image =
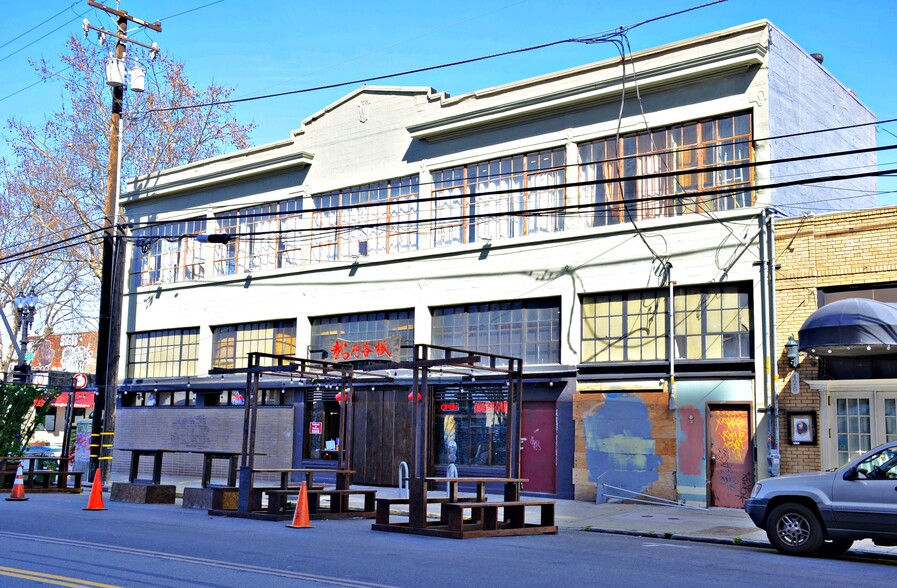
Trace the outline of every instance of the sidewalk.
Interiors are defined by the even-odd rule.
[[[745,512],[741,509],[719,508],[702,509],[687,507],[613,502],[600,504],[584,501],[556,499],[556,523],[559,529],[639,536],[651,538],[706,542],[772,549],[764,531],[756,527]],[[880,547],[873,544],[871,540],[856,541],[849,554],[882,558],[897,561],[897,547]],[[163,483],[176,484],[178,497],[182,496],[184,486],[200,487],[199,479],[176,478],[165,476]],[[400,497],[400,489],[393,487],[357,486],[361,488],[376,489],[378,497]],[[119,475],[113,474],[112,481],[126,481]],[[397,506],[396,513],[408,510]],[[494,499],[500,500],[500,495],[490,495]]]

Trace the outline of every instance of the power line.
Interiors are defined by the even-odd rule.
[[[182,105],[151,109],[137,112],[132,116],[139,116],[150,113],[165,112],[240,103],[300,94],[354,85],[361,85],[376,81],[464,65],[511,55],[519,54],[569,43],[593,43],[613,38],[622,32],[646,24],[723,2],[727,0],[716,0],[716,1],[676,12],[663,15],[632,25],[624,26],[597,37],[581,37],[562,39],[545,43],[472,58],[397,72],[312,87],[257,96],[240,98],[189,105]]]
[[[75,17],[52,30],[28,44],[11,53],[0,59],[0,62],[2,62],[36,43],[54,33],[87,14],[90,10],[89,9],[75,16]]]
[[[640,200],[577,204],[549,207],[527,211],[501,212],[462,215],[448,218],[412,219],[405,221],[393,221],[341,226],[279,230],[231,235],[241,238],[298,233],[309,233],[344,232],[383,227],[413,224],[436,224],[442,222],[461,220],[498,218],[508,216],[531,216],[573,211],[577,213],[602,208],[617,206],[636,206]],[[674,194],[651,198],[655,202],[665,202],[699,197],[708,202],[721,200],[734,192],[762,190],[794,186],[897,174],[897,168],[892,169],[871,171],[856,174],[823,176],[759,185],[749,185],[711,190],[693,194]],[[11,255],[0,259],[0,265],[23,259],[32,256],[47,253],[46,246]],[[578,186],[596,184],[600,181],[570,183],[544,187],[540,189],[557,189]],[[73,239],[67,239],[56,242],[60,245],[51,250],[56,251],[74,246],[65,244]],[[82,234],[79,238],[100,232],[96,230]],[[169,224],[176,221],[167,221],[152,224]],[[856,197],[838,198],[838,200],[848,199]],[[187,234],[178,238],[187,238]],[[178,240],[177,236],[170,239]]]
[[[698,167],[645,174],[561,183],[543,186],[531,186],[493,190],[464,194],[452,194],[445,196],[432,196],[428,198],[416,198],[413,202],[420,203],[432,202],[437,203],[462,198],[507,195],[556,189],[606,185],[624,182],[671,178],[686,175],[756,168],[762,166],[853,155],[883,151],[897,150],[897,144],[835,152],[795,156],[773,160],[755,161],[706,167]],[[223,220],[242,218],[260,218],[273,216],[273,212],[243,213],[237,212],[231,215],[225,214],[216,215],[216,219]],[[353,204],[351,208],[355,210],[388,206],[390,201],[377,201]],[[316,208],[315,213],[346,211],[346,206],[339,205]],[[749,183],[727,186],[727,191],[740,191],[753,189]],[[136,223],[135,226],[147,226],[164,225],[175,221],[153,221],[146,223]],[[678,193],[677,197],[698,196],[708,193],[707,191]],[[595,164],[570,163],[563,167],[579,168]],[[628,156],[604,160],[613,162],[633,158]],[[671,151],[651,155],[658,155],[677,152]],[[435,181],[418,185],[434,185]],[[254,207],[248,206],[237,210]],[[502,177],[495,175],[490,177]]]
[[[77,1],[70,5],[54,15],[46,19],[40,23],[6,42],[0,45],[0,49],[1,49],[26,35],[31,32],[37,29],[64,13],[76,5]]]

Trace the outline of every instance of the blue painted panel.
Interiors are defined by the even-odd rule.
[[[602,483],[636,492],[642,492],[659,478],[658,470],[663,461],[662,457],[655,455],[655,443],[652,437],[648,408],[636,394],[606,394],[605,403],[594,413],[584,418],[587,464],[591,479],[597,483],[599,497],[602,493]]]

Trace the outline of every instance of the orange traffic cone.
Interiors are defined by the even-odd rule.
[[[293,519],[292,524],[286,526],[292,528],[313,528],[309,521],[308,501],[306,485],[303,481],[300,491],[299,497]]]
[[[90,495],[87,507],[82,510],[107,510],[104,505],[102,494],[103,487],[102,480],[102,473],[100,468],[98,468],[94,476]]]
[[[24,501],[29,499],[24,494],[23,472],[21,463],[19,464],[10,496],[5,500],[10,501]]]

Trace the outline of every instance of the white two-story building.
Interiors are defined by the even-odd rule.
[[[121,202],[130,223],[130,273],[125,290],[115,443],[120,447],[240,448],[246,377],[207,374],[212,367],[244,367],[249,350],[334,361],[408,359],[415,342],[521,357],[524,361],[522,466],[526,492],[592,500],[635,492],[702,505],[739,506],[756,478],[767,475],[777,448],[765,415],[774,388],[768,360],[781,352],[770,327],[774,311],[770,206],[787,213],[827,208],[819,188],[785,184],[841,167],[874,166],[874,155],[858,154],[829,159],[799,157],[874,146],[874,127],[872,113],[812,57],[765,20],[625,56],[580,66],[454,97],[427,87],[361,87],[309,117],[287,139],[131,180]],[[437,469],[454,464],[460,473],[501,473],[506,456],[505,389],[500,381],[434,379],[435,398],[431,462]],[[284,467],[326,463],[337,443],[335,390],[310,381],[263,378],[256,463]],[[356,389],[353,464],[356,483],[395,485],[400,462],[409,460],[408,384],[400,375],[395,382]],[[189,473],[200,466],[189,454],[176,454],[167,463],[168,473]],[[193,235],[229,234],[228,243],[203,243]],[[874,191],[874,179],[859,178],[847,185]],[[125,470],[128,456],[118,451],[113,468]],[[856,207],[874,206],[872,197],[851,200]]]

